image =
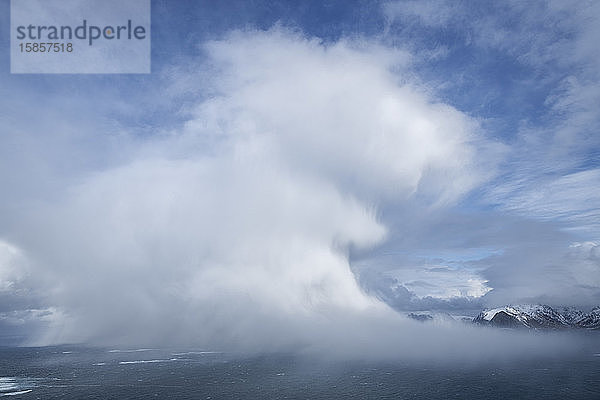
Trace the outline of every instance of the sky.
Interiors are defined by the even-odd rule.
[[[0,0],[0,38],[0,337],[29,344],[75,343],[173,343],[259,351],[304,346],[355,348],[356,343],[390,343],[408,354],[415,334],[435,343],[440,336],[462,349],[484,337],[469,330],[439,326],[432,333],[402,317],[407,311],[432,311],[471,315],[484,308],[526,302],[589,308],[600,305],[600,52],[600,2],[539,1],[523,2],[429,1],[152,1],[152,74],[9,74],[10,1]],[[406,332],[401,346],[389,332]]]

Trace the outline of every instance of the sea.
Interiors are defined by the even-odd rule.
[[[252,355],[192,349],[104,348],[76,346],[57,346],[53,347],[0,347],[0,397],[27,399],[600,399],[600,347],[587,347],[581,351],[561,358],[543,357],[511,361],[464,364],[448,362],[381,361],[347,360],[289,354]]]

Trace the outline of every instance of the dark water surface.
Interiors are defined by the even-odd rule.
[[[0,348],[0,397],[21,399],[293,399],[600,399],[600,348],[591,348],[571,357],[560,359],[540,359],[507,363],[492,363],[473,365],[434,364],[393,362],[328,362],[287,355],[249,356],[210,352],[142,349],[105,349],[70,346],[35,348]]]

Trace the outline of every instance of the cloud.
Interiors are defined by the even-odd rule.
[[[201,104],[194,120],[188,124],[196,129],[195,123],[209,126],[224,136],[234,134],[243,140],[256,138],[273,146],[277,156],[292,168],[342,184],[345,190],[363,193],[369,192],[384,198],[416,194],[431,195],[432,199],[452,201],[472,187],[481,177],[473,166],[477,126],[475,121],[447,105],[433,102],[416,88],[398,84],[398,76],[390,71],[406,63],[406,55],[374,44],[342,42],[331,45],[321,45],[318,41],[301,39],[292,42],[281,32],[273,31],[267,35],[258,33],[249,39],[244,33],[234,34],[229,41],[245,43],[245,47],[231,47],[228,42],[213,42],[206,47],[225,76],[216,86],[216,90],[227,94]],[[217,120],[223,113],[231,116],[226,120]]]
[[[14,246],[4,241],[0,241],[0,292],[9,291],[14,289],[18,282],[22,280],[26,274],[22,252]]]
[[[447,299],[467,297],[480,297],[492,289],[486,286],[487,282],[476,273],[462,269],[453,269],[446,266],[431,266],[431,267],[408,269],[403,269],[387,272],[401,284],[409,289],[417,296],[421,298],[429,296],[433,298],[443,299]]]
[[[600,302],[600,283],[597,278],[600,267],[600,263],[596,255],[598,246],[592,242],[574,243],[567,247],[558,242],[554,248],[540,243],[515,248],[505,254],[485,260],[491,267],[485,271],[484,276],[498,286],[486,295],[486,301],[491,306],[522,302],[527,303],[537,303],[557,305],[570,305],[587,308]]]
[[[389,229],[378,213],[382,205],[396,204],[407,207],[416,202],[427,208],[442,208],[457,201],[488,174],[479,170],[478,146],[483,143],[476,120],[427,96],[417,85],[402,83],[397,70],[406,66],[406,54],[366,40],[325,43],[277,27],[269,31],[240,31],[204,45],[205,60],[196,67],[207,69],[196,80],[170,72],[175,86],[188,82],[211,94],[186,107],[187,121],[175,129],[158,126],[143,137],[124,138],[124,156],[115,157],[111,146],[105,147],[107,156],[102,163],[61,181],[62,188],[49,200],[38,201],[11,216],[11,239],[28,256],[36,290],[44,293],[44,305],[54,312],[48,329],[41,331],[36,343],[66,342],[199,344],[257,350],[307,346],[373,319],[373,325],[402,324],[402,318],[360,288],[350,268],[349,253],[382,243]],[[49,148],[59,154],[70,148],[83,155],[93,150],[67,136]],[[59,170],[51,172],[61,179],[66,175]]]
[[[419,268],[401,268],[382,272],[375,268],[354,268],[357,278],[361,285],[367,293],[385,302],[399,312],[414,311],[435,311],[445,313],[451,312],[455,314],[470,314],[479,312],[486,304],[482,296],[492,289],[487,286],[487,282],[479,274],[462,270],[454,270],[446,267],[440,268],[423,267]]]
[[[588,234],[598,232],[600,225],[600,199],[597,193],[592,188],[598,187],[600,183],[600,169],[590,169],[540,181],[537,185],[532,187],[528,181],[503,185],[492,190],[492,197],[501,203],[503,208],[525,215],[547,220],[561,221],[575,230],[582,230]]]

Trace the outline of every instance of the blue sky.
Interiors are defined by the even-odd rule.
[[[462,311],[520,302],[541,302],[588,307],[600,303],[600,94],[599,5],[594,2],[448,2],[437,0],[388,2],[152,1],[152,73],[147,75],[10,75],[8,53],[9,1],[1,0],[0,85],[0,266],[1,319],[9,332],[30,329],[41,342],[126,339],[153,321],[135,317],[132,331],[116,329],[142,310],[190,333],[198,327],[172,315],[174,310],[199,313],[215,333],[226,326],[257,333],[240,315],[253,315],[266,325],[337,310],[353,313],[379,307],[378,296],[399,310],[445,309]],[[208,309],[232,316],[215,322]],[[127,303],[118,314],[105,311]],[[162,324],[154,338],[166,335]]]

